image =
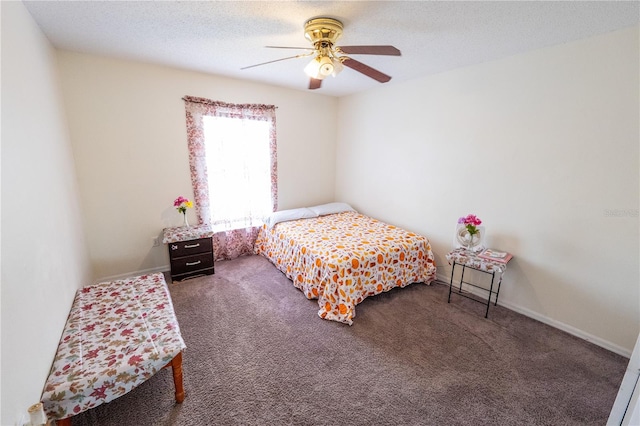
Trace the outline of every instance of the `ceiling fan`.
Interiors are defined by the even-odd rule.
[[[371,67],[348,56],[348,54],[359,54],[380,55],[401,56],[401,51],[394,47],[389,45],[349,46],[335,46],[336,41],[343,35],[343,24],[334,18],[319,17],[307,21],[304,27],[306,39],[312,43],[313,48],[272,46],[265,46],[268,48],[308,50],[310,52],[240,68],[247,69],[289,59],[314,56],[312,60],[303,70],[310,77],[309,90],[321,88],[322,80],[329,75],[336,76],[346,66],[382,83],[388,82],[391,77]]]

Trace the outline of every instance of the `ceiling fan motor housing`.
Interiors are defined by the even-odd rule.
[[[330,18],[316,18],[308,21],[305,25],[305,37],[316,46],[316,43],[327,42],[333,45],[341,36],[343,32],[343,24],[338,20]]]

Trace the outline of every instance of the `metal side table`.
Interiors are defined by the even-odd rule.
[[[489,307],[494,296],[494,306],[497,305],[502,278],[508,263],[511,259],[511,255],[506,256],[506,261],[502,260],[492,260],[480,257],[479,253],[463,248],[457,248],[445,255],[448,261],[452,266],[452,269],[449,288],[448,303],[451,301],[451,293],[456,294],[486,305],[485,318],[488,318]],[[476,270],[491,275],[491,283],[488,289],[479,285],[464,280],[464,276],[466,268]],[[487,294],[487,301],[481,300],[471,296],[475,293],[469,292],[464,292],[462,288],[463,283],[488,293]],[[461,266],[462,270],[459,284],[454,291],[454,278],[456,266]]]

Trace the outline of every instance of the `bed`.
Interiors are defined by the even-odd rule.
[[[337,321],[351,325],[356,314],[355,306],[368,297],[413,283],[430,284],[436,277],[436,266],[428,238],[385,223],[357,212],[346,204],[347,208],[322,209],[300,214],[285,214],[283,221],[267,222],[260,230],[255,245],[255,253],[265,256],[281,271],[310,299],[318,299],[320,318]]]

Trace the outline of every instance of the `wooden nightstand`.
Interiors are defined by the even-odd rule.
[[[171,270],[171,277],[172,281],[178,281],[199,276],[214,274],[214,257],[212,239],[213,231],[207,226],[165,228],[163,242],[168,244]]]

